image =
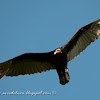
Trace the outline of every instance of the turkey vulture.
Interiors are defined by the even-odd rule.
[[[56,70],[58,74],[60,83],[63,85],[64,85],[69,82],[70,79],[67,66],[67,62],[71,61],[73,59],[79,55],[90,43],[95,41],[99,37],[100,33],[100,19],[95,21],[91,23],[90,23],[79,29],[76,33],[67,44],[50,52],[44,53],[26,53],[9,60],[5,62],[1,63],[0,64],[0,80],[4,75],[9,76],[15,76],[28,74],[32,74],[49,70],[53,69],[57,69]]]

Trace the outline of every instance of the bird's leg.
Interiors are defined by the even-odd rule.
[[[65,74],[67,82],[69,82],[70,78],[69,75],[68,71],[69,73],[68,68],[65,68]]]

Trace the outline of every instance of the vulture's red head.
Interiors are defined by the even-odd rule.
[[[63,53],[60,51],[62,50],[58,48],[58,49],[55,50],[54,55],[56,55],[58,53]]]

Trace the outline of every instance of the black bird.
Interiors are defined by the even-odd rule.
[[[1,63],[0,64],[0,80],[4,75],[9,76],[15,76],[28,74],[32,74],[45,71],[52,69],[56,69],[56,70],[58,74],[60,83],[63,85],[64,85],[70,81],[68,80],[70,80],[67,66],[67,62],[71,61],[73,59],[79,55],[90,43],[95,41],[100,35],[100,19],[98,20],[93,22],[79,29],[76,33],[67,44],[50,52],[44,53],[26,53],[9,60],[5,62]]]

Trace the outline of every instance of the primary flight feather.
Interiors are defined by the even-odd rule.
[[[0,80],[4,75],[7,76],[15,76],[28,74],[32,74],[49,70],[53,69],[57,69],[56,70],[58,74],[60,83],[63,85],[64,85],[70,81],[68,80],[70,80],[67,66],[67,62],[71,61],[73,59],[79,55],[85,48],[97,39],[100,35],[100,19],[98,20],[93,22],[79,29],[76,33],[67,44],[50,52],[44,53],[26,53],[9,60],[5,62],[1,63],[0,64]]]

